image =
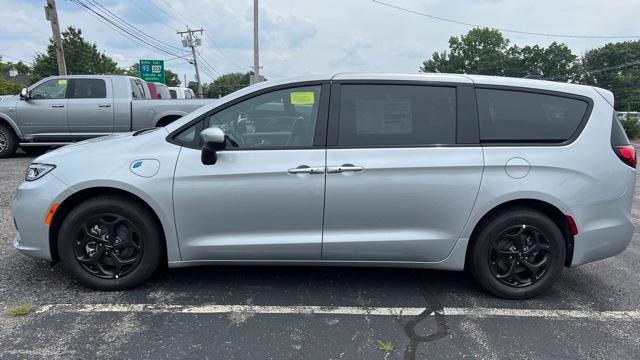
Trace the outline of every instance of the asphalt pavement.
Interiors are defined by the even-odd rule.
[[[85,359],[89,358],[126,359],[437,359],[445,358],[512,359],[637,359],[640,352],[640,240],[637,232],[628,249],[616,257],[565,271],[554,287],[535,299],[524,301],[501,300],[483,293],[465,273],[402,269],[221,266],[162,270],[141,287],[126,292],[99,292],[85,288],[69,277],[59,264],[54,266],[22,255],[10,246],[15,234],[9,203],[31,159],[24,156],[0,161],[0,359]],[[7,313],[20,305],[28,305],[35,311],[25,316],[11,316]],[[640,223],[640,196],[637,191],[632,215],[637,227]]]

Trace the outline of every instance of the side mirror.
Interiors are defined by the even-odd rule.
[[[24,100],[29,99],[30,97],[30,95],[27,89],[28,88],[23,88],[20,93],[20,98]]]
[[[211,165],[217,163],[217,151],[224,149],[226,144],[226,136],[222,129],[218,127],[211,127],[203,130],[200,135],[203,141],[203,145],[201,157],[201,160],[204,165]]]

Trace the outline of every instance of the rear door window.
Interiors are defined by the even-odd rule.
[[[476,89],[480,130],[480,138],[481,142],[526,143],[562,143],[571,138],[580,126],[588,107],[588,102],[578,99],[554,95],[520,91],[489,89]]]
[[[383,146],[415,146],[439,144],[455,144],[456,128],[456,87],[447,87],[412,85],[341,85],[338,138],[337,145],[354,147]]]
[[[100,79],[74,79],[70,98],[106,98],[106,85],[104,80]]]

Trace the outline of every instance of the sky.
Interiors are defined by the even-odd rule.
[[[447,49],[449,37],[465,34],[472,27],[437,20],[401,11],[367,0],[260,0],[259,8],[260,52],[261,73],[269,79],[277,79],[300,75],[359,71],[416,73],[423,61],[431,57],[433,52]],[[188,27],[205,29],[201,47],[197,48],[207,65],[201,80],[207,84],[220,74],[238,71],[247,72],[253,64],[253,0],[81,0],[89,4],[99,4],[150,36],[178,48],[174,52],[176,56],[186,53],[176,32]],[[619,36],[640,36],[640,0],[380,0],[403,8],[489,27],[506,28],[530,32],[576,35]],[[61,27],[73,26],[81,28],[86,40],[94,43],[122,67],[127,67],[141,59],[165,60],[165,66],[190,81],[194,79],[194,68],[185,60],[142,45],[102,22],[73,0],[56,0]],[[50,23],[46,21],[43,8],[45,0],[0,0],[3,18],[0,22],[0,54],[5,61],[32,61],[36,53],[45,51],[51,32]],[[578,56],[592,48],[623,39],[594,39],[547,37],[504,32],[512,44],[548,46],[552,41],[565,42]]]

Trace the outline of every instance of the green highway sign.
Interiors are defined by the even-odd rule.
[[[139,68],[140,78],[148,82],[154,82],[165,83],[164,60],[139,60]]]

